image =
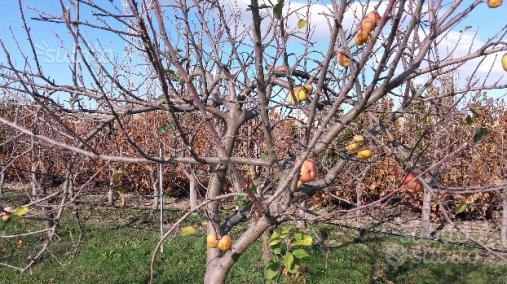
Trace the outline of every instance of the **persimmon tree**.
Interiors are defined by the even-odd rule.
[[[236,261],[253,243],[285,222],[303,220],[314,222],[335,220],[380,206],[406,188],[417,191],[424,187],[424,200],[435,197],[436,171],[466,150],[477,146],[487,135],[487,127],[476,127],[470,123],[472,133],[448,152],[426,155],[427,145],[435,138],[434,125],[454,117],[438,111],[450,107],[468,109],[468,104],[459,104],[477,92],[506,88],[497,57],[507,50],[506,40],[507,26],[503,26],[485,42],[474,38],[466,21],[485,1],[430,1],[400,0],[376,1],[332,1],[328,4],[296,1],[256,1],[179,0],[175,1],[137,0],[112,1],[108,4],[87,0],[60,1],[60,11],[35,11],[30,21],[25,15],[25,3],[19,0],[21,23],[26,35],[18,49],[7,47],[3,37],[0,43],[5,58],[0,66],[1,89],[7,94],[26,97],[40,108],[58,128],[57,133],[44,135],[4,116],[0,117],[0,123],[20,135],[70,153],[66,168],[66,187],[60,191],[59,217],[65,204],[71,178],[76,171],[75,163],[81,159],[91,159],[124,164],[177,165],[189,175],[189,167],[209,166],[205,198],[174,224],[155,248],[151,264],[152,281],[157,253],[165,240],[191,212],[200,211],[208,218],[207,234],[223,237],[242,223],[239,235],[223,250],[211,245],[208,250],[204,283],[223,283]],[[337,208],[328,212],[311,211],[305,202],[317,193],[335,191],[338,175],[352,169],[354,179],[341,189],[353,192],[381,157],[393,159],[402,170],[401,181],[382,197],[349,209]],[[71,77],[71,83],[61,82],[46,72],[47,59],[37,52],[30,27],[34,20],[41,24],[58,24],[67,30],[61,47],[67,51],[68,69],[61,69]],[[160,156],[157,145],[142,143],[130,131],[137,115],[159,113],[168,121],[158,128],[174,141],[171,152]],[[414,115],[420,120],[421,133],[403,139],[392,127]],[[109,139],[104,133],[108,127],[119,136],[124,153],[113,153],[98,146],[97,140]],[[95,121],[94,126],[83,132],[69,126],[69,117],[86,117]],[[233,212],[224,210],[220,204],[235,197],[245,198],[245,205]],[[124,47],[111,54],[102,52],[110,39]],[[198,149],[194,141],[205,134],[206,149]],[[451,84],[444,81],[461,71],[463,76]],[[190,117],[196,122],[192,125],[182,122]],[[443,214],[450,214],[446,206],[441,206]],[[423,216],[423,226],[430,221],[428,216]],[[23,64],[17,64],[15,58],[22,58]],[[412,187],[414,178],[421,184]]]

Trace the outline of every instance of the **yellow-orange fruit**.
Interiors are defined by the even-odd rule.
[[[376,25],[380,21],[381,17],[379,13],[375,11],[372,11],[368,13],[365,17],[365,19],[369,19],[370,20]]]
[[[361,45],[367,42],[367,41],[369,37],[368,32],[361,30],[360,29],[354,38],[354,43],[357,45]]]
[[[212,233],[208,235],[207,234],[207,238],[206,240],[208,249],[209,248],[216,248],[218,243],[218,241],[216,235],[217,234]]]
[[[507,71],[507,53],[505,54],[504,54],[501,60],[502,66],[505,71]]]
[[[316,177],[317,173],[317,168],[314,160],[310,159],[308,159],[303,162],[300,172],[300,178],[299,180],[304,183],[314,181]]]
[[[350,60],[347,55],[341,52],[340,51],[337,55],[337,59],[340,65],[344,67],[348,67],[350,64]]]
[[[232,238],[228,235],[226,235],[219,239],[217,246],[220,250],[225,251],[227,251],[232,245]]]
[[[503,4],[503,0],[488,0],[487,3],[488,7],[491,8],[496,8],[502,5]]]
[[[361,159],[367,159],[371,157],[373,153],[372,152],[371,150],[367,149],[363,150],[362,150],[357,153],[357,157]]]
[[[287,100],[289,103],[294,105],[300,102],[306,101],[309,99],[310,91],[312,90],[309,90],[307,85],[303,86],[296,86],[294,89],[295,101],[293,94],[289,92],[287,96]]]
[[[361,21],[361,30],[368,32],[372,31],[375,27],[375,22],[373,20],[369,19],[365,19]]]

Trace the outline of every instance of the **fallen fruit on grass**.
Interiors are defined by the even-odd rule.
[[[310,159],[308,159],[303,162],[300,172],[300,178],[299,180],[304,183],[314,181],[316,177],[317,172],[317,168],[314,160]]]
[[[405,178],[402,184],[402,188],[403,187],[410,193],[416,193],[422,191],[423,187],[422,183],[416,178],[417,176],[418,175],[412,172],[405,177]]]
[[[360,30],[356,35],[354,38],[354,43],[357,45],[361,45],[367,42],[369,36],[367,31]]]
[[[496,8],[502,5],[503,4],[503,0],[488,0],[487,3],[488,7],[491,8]]]
[[[507,72],[507,53],[505,54],[504,54],[501,61],[503,69]]]
[[[367,149],[363,150],[362,150],[357,153],[357,157],[361,159],[367,159],[371,157],[373,153],[372,152],[371,150]]]
[[[2,210],[9,215],[13,213],[12,212],[15,210],[11,207],[6,207]]]
[[[218,243],[218,241],[215,233],[210,233],[212,234],[208,234],[207,237],[206,241],[208,249],[209,248],[216,248]]]
[[[219,240],[217,245],[219,249],[223,251],[227,251],[232,245],[232,239],[229,235],[225,235]]]

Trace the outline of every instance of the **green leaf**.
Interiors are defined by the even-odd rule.
[[[22,207],[15,209],[12,213],[12,215],[21,217],[22,216],[28,213],[29,213],[29,209],[26,207]]]
[[[271,261],[267,267],[265,267],[264,271],[264,275],[265,279],[269,280],[273,279],[279,274],[280,270],[280,264],[276,263]]]
[[[305,19],[299,19],[297,25],[299,29],[302,29],[306,26],[307,22]]]
[[[296,249],[291,253],[297,258],[299,259],[310,256],[307,254],[306,250],[299,248],[301,249]]]
[[[287,236],[290,232],[292,230],[292,226],[291,225],[287,225],[283,227],[281,233],[282,236]]]
[[[275,18],[280,20],[282,16],[282,11],[284,4],[284,0],[279,0],[277,4],[273,7],[273,13],[275,17]]]
[[[287,268],[288,271],[293,274],[297,273],[299,269],[299,265],[293,265],[293,267],[289,268]]]
[[[474,137],[473,138],[474,142],[477,142],[483,139],[486,134],[487,134],[488,130],[487,128],[477,128],[475,131]]]
[[[270,239],[271,240],[280,238],[280,233],[278,231],[274,231],[271,236]]]
[[[294,256],[293,254],[289,252],[284,257],[284,261],[283,259],[284,265],[288,270],[292,270],[294,265]]]
[[[298,241],[302,240],[303,238],[303,234],[300,232],[296,232],[294,236],[295,240]]]
[[[281,240],[280,238],[278,238],[270,240],[269,245],[269,246],[273,246],[278,244],[282,241]]]
[[[291,244],[294,246],[308,246],[312,245],[313,241],[313,240],[312,236],[308,235],[305,234],[300,240],[296,240]]]
[[[170,123],[167,123],[157,128],[157,133],[163,133],[169,130],[170,130],[174,129],[174,125]]]
[[[279,244],[272,247],[272,252],[276,255],[281,255],[282,253],[282,246]]]
[[[468,204],[466,203],[461,203],[461,204],[456,207],[455,206],[454,212],[455,214],[459,214],[465,212],[467,210],[468,206]]]
[[[195,234],[197,230],[192,226],[188,226],[181,229],[181,236],[185,237],[186,236],[190,236]]]

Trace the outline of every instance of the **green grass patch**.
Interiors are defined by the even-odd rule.
[[[456,245],[439,245],[433,242],[371,234],[359,235],[356,231],[320,225],[312,227],[317,233],[316,239],[327,240],[325,245],[321,242],[308,249],[310,256],[304,260],[305,270],[303,276],[307,283],[494,283],[507,283],[507,266],[498,262],[486,261],[480,251]],[[68,209],[59,232],[59,241],[53,244],[38,264],[25,274],[18,274],[8,268],[0,267],[0,283],[145,283],[148,278],[151,253],[158,239],[158,214],[149,210],[109,209],[85,209],[79,210],[84,230],[83,241],[77,253],[74,247],[79,233],[74,214]],[[164,251],[157,260],[157,283],[202,283],[205,266],[205,251],[203,217],[193,215],[184,226],[193,225],[197,230],[197,235],[176,238],[164,245]],[[258,241],[243,254],[228,276],[228,283],[264,283],[260,260],[262,251]],[[38,249],[39,236],[21,237],[22,245],[17,247],[15,239],[0,239],[0,261],[20,265]],[[38,228],[31,227],[32,222],[25,220],[6,230],[9,234]],[[174,222],[181,213],[168,211],[165,222]],[[278,282],[285,283],[284,278],[279,278]]]

